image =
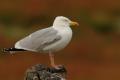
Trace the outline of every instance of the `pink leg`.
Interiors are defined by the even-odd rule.
[[[51,64],[52,67],[56,67],[54,59],[54,54],[50,52],[49,51],[49,55]]]

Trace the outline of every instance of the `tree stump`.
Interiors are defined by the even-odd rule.
[[[24,80],[66,80],[66,76],[67,72],[64,66],[60,65],[59,65],[57,69],[48,67],[44,65],[40,64],[38,64],[31,67],[32,68],[27,69]]]

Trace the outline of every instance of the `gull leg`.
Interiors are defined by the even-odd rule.
[[[54,54],[50,52],[49,51],[49,55],[51,64],[52,67],[56,67],[54,59]]]

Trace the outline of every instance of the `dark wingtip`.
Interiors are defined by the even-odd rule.
[[[23,49],[10,48],[3,48],[0,50],[0,54],[9,53],[13,54],[14,53],[17,51],[27,51]]]

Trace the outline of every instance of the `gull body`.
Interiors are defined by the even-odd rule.
[[[42,29],[37,31],[22,39],[17,42],[16,41],[15,48],[18,49],[22,49],[30,51],[38,52],[49,53],[50,58],[51,62],[51,65],[55,67],[54,58],[54,54],[52,53],[56,53],[54,52],[64,49],[68,44],[71,40],[72,36],[72,31],[70,27],[71,26],[78,25],[78,23],[74,22],[67,18],[62,16],[57,16],[59,17],[56,17],[54,21],[52,26],[47,28]]]
[[[53,25],[53,26],[43,29],[37,31],[22,39],[15,44],[15,48],[20,49],[24,49],[30,51],[39,52],[43,52],[47,53],[52,52],[52,53],[60,50],[65,48],[70,41],[72,37],[72,31],[70,27],[69,22],[70,20],[66,18],[64,17],[57,17],[54,22]],[[66,21],[66,22],[64,22],[64,18]],[[52,41],[49,40],[51,39]],[[63,18],[63,22],[62,20]],[[67,21],[68,20],[68,23]],[[36,36],[38,37],[35,37]]]

